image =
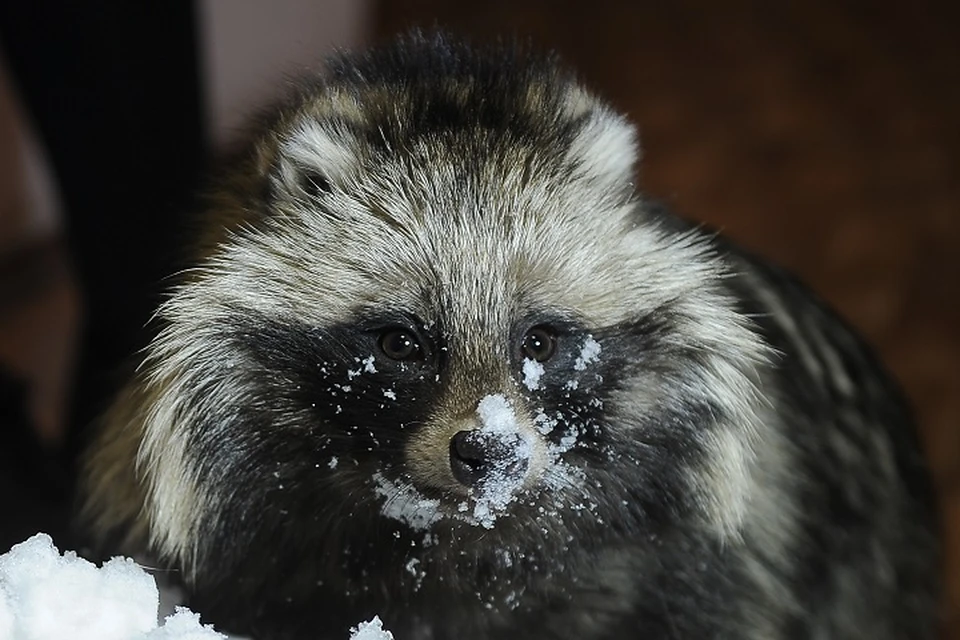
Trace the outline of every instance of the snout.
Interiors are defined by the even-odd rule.
[[[530,467],[533,446],[520,432],[490,432],[482,430],[458,431],[450,440],[449,451],[450,469],[455,479],[467,488],[473,488],[491,481],[518,485],[522,484]]]
[[[448,496],[453,506],[459,508],[466,496],[479,497],[496,490],[508,494],[534,486],[551,461],[547,444],[520,400],[509,399],[502,395],[490,395],[482,398],[468,408],[458,405],[449,410],[437,412],[432,419],[410,435],[404,451],[405,468],[416,486],[436,490]]]

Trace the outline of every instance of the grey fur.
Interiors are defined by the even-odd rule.
[[[933,638],[936,629],[937,547],[932,501],[907,410],[896,388],[855,335],[792,279],[703,229],[681,221],[635,192],[636,135],[633,127],[554,63],[510,47],[481,52],[440,37],[413,36],[385,48],[333,61],[328,75],[311,80],[270,115],[226,172],[210,199],[194,262],[157,312],[158,331],[139,370],[109,413],[87,461],[85,521],[104,539],[123,539],[126,550],[149,550],[181,572],[199,607],[218,624],[269,637],[344,638],[348,626],[379,613],[399,638]],[[484,501],[450,474],[450,438],[458,431],[485,428],[477,405],[490,396],[509,409],[518,438],[531,447],[529,470],[490,522],[476,516]],[[428,345],[421,365],[390,362],[368,336],[399,325]],[[519,345],[531,325],[555,328],[559,350],[541,368],[524,362]]]

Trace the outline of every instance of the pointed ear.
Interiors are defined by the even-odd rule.
[[[331,190],[332,185],[339,183],[355,168],[356,159],[343,137],[326,128],[317,122],[306,120],[299,123],[279,146],[279,171],[276,177],[282,188],[292,196],[302,195],[316,196]]]
[[[570,146],[567,159],[574,168],[576,175],[585,180],[594,181],[611,186],[631,184],[634,180],[635,171],[641,155],[636,128],[623,117],[604,107],[597,107],[585,117],[585,122]]]

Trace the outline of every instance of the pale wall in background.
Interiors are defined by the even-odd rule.
[[[282,90],[287,78],[317,67],[335,47],[353,48],[369,40],[369,2],[346,0],[313,1],[309,0],[199,0],[202,56],[207,108],[213,142],[220,147],[232,137],[253,111],[267,103]]]

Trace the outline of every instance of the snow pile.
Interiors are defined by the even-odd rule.
[[[355,629],[351,629],[351,633],[350,640],[394,640],[393,634],[382,627],[382,623],[377,615],[371,621],[362,623]]]
[[[159,593],[154,578],[141,569],[132,559],[116,557],[99,568],[70,551],[61,556],[48,534],[37,534],[0,557],[0,640],[221,640],[227,637],[200,623],[198,615],[181,607],[158,628]]]
[[[159,592],[155,580],[130,558],[115,557],[99,568],[68,550],[61,556],[49,535],[39,533],[0,556],[0,640],[227,640],[226,636],[200,623],[200,615],[180,606],[158,627]],[[393,634],[383,629],[379,616],[351,630],[350,640],[393,640]]]
[[[217,632],[209,625],[200,625],[200,615],[182,607],[177,607],[175,613],[166,618],[163,625],[142,636],[142,640],[209,640],[226,638],[228,637]]]

